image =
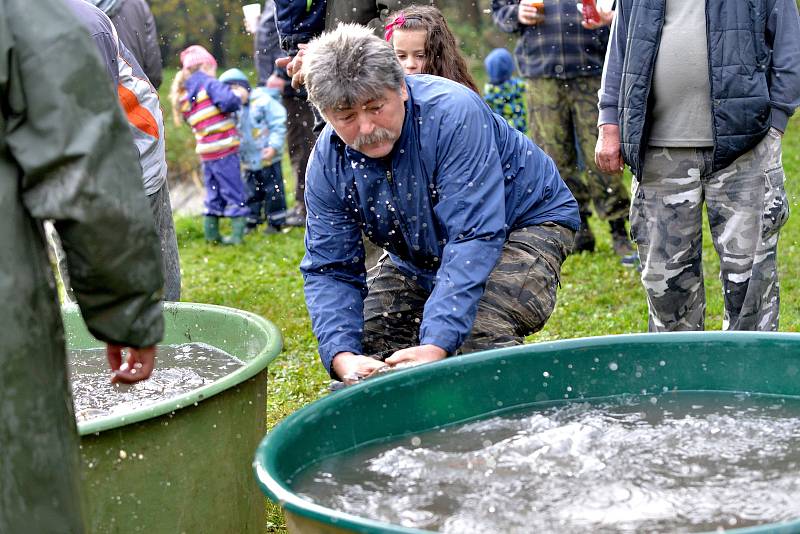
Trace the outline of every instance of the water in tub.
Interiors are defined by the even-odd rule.
[[[242,361],[216,347],[203,343],[194,342],[175,345],[159,345],[157,351],[156,366],[150,378],[132,385],[111,384],[105,348],[91,349],[77,349],[68,351],[71,384],[77,421],[83,421],[98,417],[132,410],[150,403],[187,393],[225,376],[244,365]]]
[[[800,518],[800,399],[732,394],[683,393],[648,396],[624,396],[600,403],[578,402],[488,419],[424,433],[328,459],[299,475],[291,484],[306,499],[345,512],[405,526],[452,533],[605,532],[693,532],[737,528]]]

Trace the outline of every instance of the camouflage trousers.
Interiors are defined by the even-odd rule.
[[[777,131],[771,130],[757,146],[720,171],[711,172],[712,149],[649,147],[646,153],[642,176],[632,186],[631,234],[637,244],[643,268],[641,278],[648,297],[650,331],[702,330],[704,326],[705,298],[702,263],[702,206],[706,204],[712,240],[719,257],[725,311],[723,329],[777,331],[779,318],[779,290],[777,266],[777,246],[780,228],[787,221],[789,208],[784,187],[784,174],[781,162],[781,139]]]
[[[471,333],[458,352],[465,353],[488,349],[521,345],[524,337],[541,329],[553,311],[556,301],[556,290],[559,283],[561,266],[572,247],[574,231],[553,223],[545,223],[511,232],[503,248],[501,256],[487,281],[484,293],[478,304],[476,316]],[[384,256],[368,273],[368,295],[364,303],[364,330],[362,347],[365,354],[386,358],[398,349],[419,345],[419,330],[429,292],[395,265],[388,256]]]
[[[597,123],[598,119],[597,95],[601,82],[600,76],[589,76],[568,80],[533,78],[527,80],[527,87],[530,136],[554,161],[562,177],[577,200],[581,213],[590,214],[592,203],[599,218],[612,220],[627,216],[630,204],[627,189],[620,175],[611,175],[600,172],[594,161],[594,154],[598,133]],[[585,173],[579,169],[579,161],[583,162]]]

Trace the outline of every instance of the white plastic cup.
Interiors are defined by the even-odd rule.
[[[242,7],[246,29],[251,33],[254,33],[258,23],[261,13],[261,9],[262,7],[260,3],[254,3],[245,5]]]

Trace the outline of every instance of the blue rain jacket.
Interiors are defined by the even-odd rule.
[[[333,357],[344,350],[360,354],[363,325],[363,301],[367,293],[362,233],[389,252],[393,261],[431,293],[425,305],[420,332],[421,344],[434,344],[453,354],[469,335],[487,278],[496,264],[509,231],[550,221],[576,230],[579,225],[578,206],[551,159],[528,138],[490,110],[477,94],[457,83],[436,76],[416,75],[406,77],[409,96],[402,133],[389,157],[376,161],[345,145],[329,124],[321,133],[308,166],[305,197],[308,211],[305,256],[301,264],[307,304],[323,364],[329,372]]]
[[[258,170],[273,163],[262,159],[261,153],[263,148],[272,147],[277,151],[276,162],[280,160],[286,133],[287,112],[283,105],[263,87],[257,87],[250,92],[248,104],[244,105],[237,113],[237,127],[240,137],[240,144],[239,155],[243,168],[247,170]]]

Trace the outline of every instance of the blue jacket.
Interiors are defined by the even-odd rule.
[[[278,154],[275,161],[280,161],[280,156],[282,152],[286,131],[287,112],[283,105],[263,87],[257,87],[250,92],[249,103],[243,106],[237,114],[237,128],[240,138],[239,155],[243,168],[247,170],[258,170],[265,166],[271,165],[272,162],[262,161],[261,153],[263,148],[270,147],[274,148]]]
[[[323,32],[325,28],[326,7],[326,0],[275,0],[276,11],[275,15],[281,46],[290,56],[297,53],[297,44],[306,43]]]
[[[784,132],[789,117],[800,104],[800,20],[795,0],[706,0],[709,69],[714,140],[713,171],[723,169],[758,143],[772,126]],[[599,101],[599,124],[619,124],[623,158],[636,176],[641,175],[650,119],[648,102],[654,66],[665,16],[665,0],[623,0],[618,2]]]
[[[360,354],[363,323],[363,300],[367,295],[362,231],[375,243],[387,250],[398,267],[430,291],[420,329],[420,343],[432,343],[454,354],[470,332],[486,280],[496,264],[507,236],[513,230],[550,221],[575,229],[579,226],[578,206],[551,159],[528,138],[491,111],[476,93],[457,83],[436,76],[416,75],[405,77],[409,95],[402,132],[390,156],[382,160],[372,159],[345,145],[328,124],[318,139],[307,171],[305,196],[307,207],[306,254],[301,264],[307,303],[323,364],[329,371],[332,358],[341,350]]]

